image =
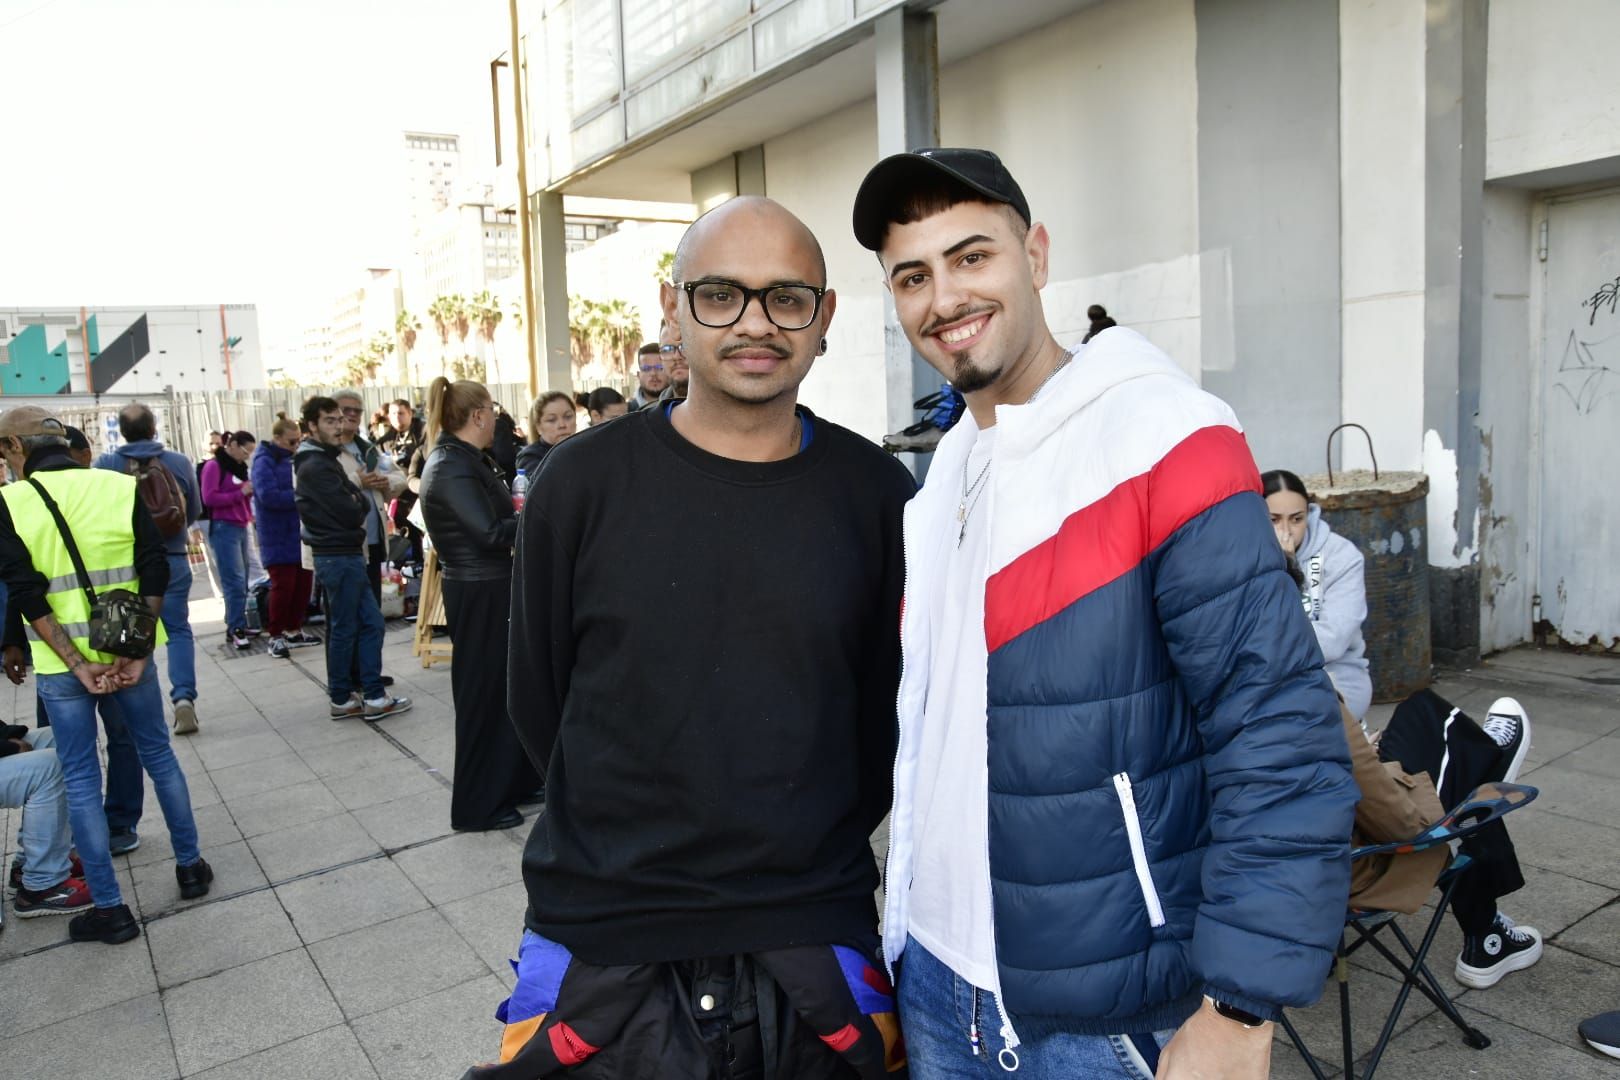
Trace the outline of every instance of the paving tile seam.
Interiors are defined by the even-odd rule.
[[[351,1025],[346,1021],[340,1021],[263,1049],[252,1051],[231,1059],[214,1063],[201,1070],[187,1073],[180,1070],[177,1062],[177,1076],[182,1080],[205,1075],[209,1071],[216,1069],[260,1055],[269,1053],[281,1047],[341,1028],[354,1034]],[[357,1035],[355,1042],[359,1043]]]
[[[483,973],[449,986],[440,987],[368,1012],[351,1016],[328,983],[326,988],[349,1025],[469,984],[491,977],[498,977],[497,973],[453,923],[430,901],[428,907],[388,918],[338,935],[302,945],[325,984],[327,978],[319,960],[313,953],[313,949],[350,935],[419,916],[426,912],[434,912],[468,950],[470,954],[484,969]]]
[[[137,919],[143,928],[159,921],[243,897],[255,895],[287,885],[381,859],[391,859],[396,855],[455,837],[458,833],[451,832],[348,860],[275,881],[229,893],[221,893],[182,907],[169,908],[148,915],[144,914]],[[53,951],[76,943],[67,938],[4,958],[0,963],[7,963]],[[251,844],[246,841],[232,841],[246,843],[251,854]]]
[[[1489,1000],[1489,995],[1483,991],[1469,989],[1453,997],[1453,1002],[1461,1008],[1465,1006],[1474,1012],[1488,1019],[1494,1024],[1500,1024],[1542,1041],[1566,1048],[1590,1053],[1576,1031],[1577,1025],[1588,1015],[1584,1011],[1579,1015],[1570,1015],[1565,1029],[1568,1036],[1568,1041],[1562,1041],[1551,1034],[1526,1027],[1507,1016],[1503,1016],[1482,1007],[1481,1003]],[[1493,1033],[1489,1027],[1480,1028],[1490,1038]],[[1488,1054],[1491,1048],[1487,1047],[1484,1051],[1475,1051]],[[1510,1011],[1510,1007],[1497,1006],[1505,1011]],[[1598,1057],[1594,1054],[1594,1060],[1609,1060]]]
[[[376,722],[362,721],[370,730],[381,737],[405,757],[419,766],[426,773],[434,778],[445,790],[451,790],[453,786],[451,779],[435,766],[429,763],[383,728]],[[292,665],[324,691],[326,684],[315,676],[311,670],[305,667],[295,658],[291,658]]]

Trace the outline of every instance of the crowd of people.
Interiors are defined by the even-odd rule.
[[[331,718],[377,722],[412,708],[382,673],[381,567],[437,560],[453,656],[455,830],[512,829],[542,803],[522,856],[528,902],[498,1061],[470,1068],[468,1080],[586,1077],[843,1078],[988,1076],[1263,1077],[1275,1020],[1319,998],[1349,910],[1417,911],[1449,859],[1445,848],[1351,862],[1351,845],[1410,838],[1481,784],[1515,778],[1530,746],[1530,717],[1506,697],[1477,721],[1427,690],[1400,704],[1383,730],[1369,733],[1363,556],[1326,523],[1298,475],[1258,471],[1234,413],[1143,337],[1097,310],[1081,345],[1060,346],[1041,307],[1052,240],[1000,159],[981,149],[938,149],[884,159],[865,178],[854,204],[855,238],[876,257],[909,342],[963,398],[920,490],[893,456],[798,402],[838,307],[818,240],[774,201],[739,197],[698,218],[677,247],[658,340],[638,350],[636,393],[540,394],[519,427],[479,382],[434,380],[422,416],[404,399],[369,417],[357,391],[311,397],[264,440],[229,432],[197,472],[157,441],[149,409],[128,407],[121,450],[82,470],[61,422],[38,408],[0,412],[0,448],[23,483],[0,488],[0,575],[10,590],[5,669],[18,680],[32,659],[49,728],[7,734],[15,757],[59,757],[59,784],[35,767],[14,791],[0,759],[0,793],[25,805],[18,914],[72,912],[75,940],[125,941],[139,931],[118,897],[95,743],[97,703],[110,737],[118,724],[159,791],[182,896],[209,888],[149,651],[166,639],[177,733],[197,730],[191,636],[178,586],[186,532],[204,510],[233,648],[248,642],[252,550],[264,559],[272,655],[323,642],[302,628],[313,594],[323,614]],[[1473,864],[1451,903],[1464,936],[1454,975],[1481,990],[1540,959],[1542,938],[1497,907],[1524,879],[1500,824],[1464,842]],[[142,597],[154,629],[144,657],[109,649],[65,538],[74,533],[96,583]],[[889,819],[881,939],[870,836]],[[647,550],[674,554],[651,579],[630,573]]]

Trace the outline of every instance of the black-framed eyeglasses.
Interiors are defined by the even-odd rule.
[[[816,319],[825,289],[803,284],[779,285],[756,289],[716,278],[678,283],[678,287],[686,292],[694,318],[708,328],[728,328],[740,320],[750,299],[757,299],[768,319],[780,329],[792,331],[806,328]]]
[[[664,365],[660,363],[658,364],[644,364],[640,364],[640,372],[647,373],[656,372],[665,370]]]
[[[360,418],[363,414],[363,409],[355,407],[339,407],[343,416],[349,418]]]

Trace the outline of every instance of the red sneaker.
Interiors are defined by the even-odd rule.
[[[93,902],[84,880],[70,877],[57,885],[37,892],[20,887],[13,901],[13,909],[18,918],[26,918],[55,915],[71,915],[91,907]]]

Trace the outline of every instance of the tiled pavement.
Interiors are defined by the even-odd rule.
[[[295,651],[293,662],[221,651],[218,622],[201,624],[199,735],[174,741],[190,782],[205,853],[218,874],[209,898],[180,902],[160,816],[150,792],[139,850],[116,861],[126,897],[146,925],[140,940],[116,947],[65,944],[65,919],[6,920],[0,939],[0,1076],[8,1080],[158,1080],[179,1077],[219,1080],[453,1080],[469,1063],[492,1055],[500,1033],[490,1014],[512,982],[506,960],[517,940],[524,904],[518,857],[526,829],[483,835],[452,834],[447,823],[453,737],[447,666],[424,671],[410,655],[407,625],[390,628],[385,665],[414,711],[374,726],[326,719],[320,650]],[[1489,1051],[1470,1051],[1425,1001],[1413,1002],[1378,1075],[1397,1078],[1618,1078],[1620,1065],[1584,1050],[1573,1030],[1578,1019],[1620,1002],[1620,663],[1523,649],[1442,681],[1438,690],[1477,715],[1500,693],[1513,693],[1532,711],[1535,739],[1523,781],[1542,786],[1541,800],[1511,820],[1530,884],[1504,907],[1549,937],[1544,961],[1489,991],[1463,991],[1459,1005],[1496,1043]],[[1363,1053],[1372,1044],[1374,1006],[1389,1002],[1396,984],[1357,960],[1353,980]],[[1308,1039],[1328,1058],[1337,1057],[1336,1005],[1330,988],[1326,1003],[1297,1017]],[[1436,971],[1447,986],[1458,937],[1448,921],[1436,947]],[[1274,1076],[1307,1076],[1290,1046],[1277,1043]],[[26,685],[0,704],[5,715],[32,717],[32,688]],[[10,856],[18,815],[0,810],[0,844]]]
[[[375,726],[327,719],[321,649],[295,650],[292,661],[224,651],[218,622],[204,625],[198,659],[200,733],[173,741],[189,781],[205,856],[217,871],[213,891],[201,902],[179,900],[171,851],[150,787],[138,850],[115,860],[126,899],[146,926],[138,941],[115,947],[65,944],[66,919],[7,919],[0,940],[0,1076],[10,1080],[155,1080],[185,1076],[220,1080],[452,1078],[497,1050],[500,1031],[491,1014],[512,983],[506,959],[520,934],[524,903],[518,860],[526,829],[490,834],[454,834],[448,824],[453,741],[448,666],[425,670],[410,654],[410,625],[391,623],[384,659],[397,693],[414,698],[413,711]],[[26,685],[0,706],[7,716],[33,717],[33,691]],[[13,848],[19,814],[0,810],[0,848]]]

